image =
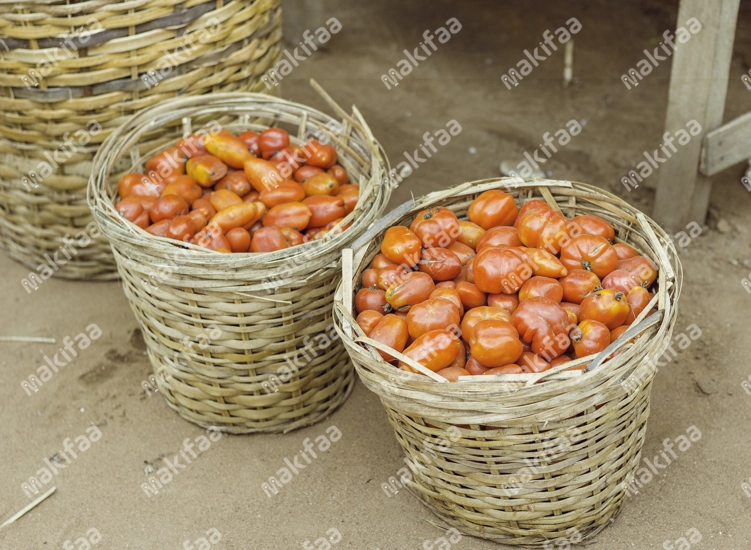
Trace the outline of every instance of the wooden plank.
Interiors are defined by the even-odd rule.
[[[704,137],[700,165],[700,172],[707,176],[712,176],[727,168],[751,158],[751,111],[710,132]]]
[[[698,173],[703,135],[721,125],[727,89],[730,64],[739,5],[739,0],[681,0],[677,20],[679,26],[683,26],[688,19],[695,17],[701,24],[703,28],[686,43],[678,44],[673,56],[665,130],[674,135],[677,130],[686,128],[687,121],[695,120],[702,126],[702,132],[685,145],[681,146],[660,169],[653,217],[670,232],[680,230],[693,220],[702,224],[706,217],[711,186],[709,178]]]

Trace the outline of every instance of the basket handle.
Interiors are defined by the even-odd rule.
[[[358,238],[351,246],[352,250],[357,251],[366,246],[379,234],[392,225],[400,218],[416,207],[417,203],[412,198],[399,206],[387,214],[375,223]]]

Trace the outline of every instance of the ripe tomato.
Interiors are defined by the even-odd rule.
[[[447,249],[454,253],[458,257],[460,261],[462,266],[466,265],[471,259],[475,257],[475,251],[471,248],[457,241],[450,245]]]
[[[324,173],[324,170],[315,166],[305,165],[297,169],[294,174],[294,180],[299,183],[304,183],[308,179],[314,175]]]
[[[486,306],[482,306],[468,310],[461,321],[461,337],[465,342],[470,343],[472,338],[474,328],[479,322],[489,320],[511,322],[511,315],[503,309]],[[490,365],[483,363],[486,367]]]
[[[518,247],[517,250],[523,251],[528,259],[531,268],[534,275],[555,278],[565,277],[568,271],[556,256],[545,250],[525,247]]]
[[[640,255],[634,248],[629,245],[621,243],[618,243],[613,245],[616,252],[619,260],[629,259]]]
[[[170,222],[167,228],[166,237],[185,242],[188,242],[196,234],[196,228],[192,219],[186,215],[180,215],[170,220]]]
[[[458,283],[460,280],[464,280],[473,284],[474,284],[474,262],[475,258],[473,258],[463,267],[462,271],[455,281]]]
[[[289,135],[285,130],[278,128],[269,128],[260,133],[259,139],[259,145],[261,156],[267,160],[276,152],[286,148],[290,142]]]
[[[228,166],[238,169],[242,169],[244,162],[253,157],[254,155],[250,153],[247,147],[243,141],[234,135],[227,133],[210,133],[205,134],[204,141],[204,145],[208,153],[214,156]]]
[[[143,174],[137,173],[130,173],[123,176],[118,183],[118,194],[122,200],[131,196],[138,196],[158,198],[166,184],[155,181]]]
[[[437,374],[445,378],[451,382],[457,382],[459,377],[464,376],[469,376],[470,374],[466,369],[452,365],[441,370],[437,371]],[[458,357],[462,355],[459,353]]]
[[[448,327],[454,326],[458,327],[461,320],[460,312],[456,305],[446,300],[432,299],[428,299],[423,302],[414,305],[409,309],[407,317],[407,326],[410,336],[415,339],[424,334],[432,330],[444,329]]]
[[[278,227],[264,227],[255,231],[252,236],[251,243],[251,252],[257,253],[268,252],[272,252],[288,248],[289,244],[286,238]]]
[[[191,158],[187,161],[186,166],[187,174],[191,177],[202,187],[207,188],[212,186],[227,174],[227,165],[217,158],[211,155],[199,155]]]
[[[615,341],[631,327],[628,325],[622,325],[610,331],[610,339],[611,343]],[[633,339],[628,341],[635,341]]]
[[[631,273],[623,269],[616,269],[607,275],[602,281],[601,286],[606,289],[612,289],[626,294],[633,288],[641,285],[641,282],[639,278]]]
[[[526,247],[542,249],[554,255],[559,253],[563,244],[569,241],[568,222],[562,214],[546,205],[530,209],[523,215],[519,217],[518,227],[519,238]]]
[[[221,189],[213,192],[209,195],[209,200],[211,204],[218,212],[230,206],[243,203],[243,200],[237,195],[231,191],[225,189]]]
[[[528,212],[535,209],[539,208],[546,209],[550,207],[545,201],[538,199],[533,199],[523,204],[518,214],[513,226],[518,228],[519,223],[522,217]]]
[[[335,165],[330,168],[326,171],[330,174],[335,178],[340,186],[349,184],[349,179],[345,169],[339,165]]]
[[[406,311],[411,307],[428,299],[429,295],[434,291],[435,287],[432,278],[427,274],[420,272],[409,272],[402,279],[391,286],[386,292],[386,300],[394,310]]]
[[[295,182],[286,181],[279,184],[277,187],[261,192],[258,199],[265,204],[267,208],[272,208],[279,205],[287,203],[298,203],[305,199],[306,194],[302,186]]]
[[[337,194],[339,185],[336,179],[330,174],[324,172],[308,178],[302,185],[302,186],[307,196],[320,195],[333,195]]]
[[[447,330],[434,330],[422,335],[418,338],[404,350],[404,355],[414,360],[429,369],[435,372],[451,365],[454,361],[462,348],[460,341],[453,333]],[[410,372],[417,372],[400,360],[399,367]]]
[[[422,250],[420,260],[418,266],[419,270],[430,275],[433,280],[438,282],[451,280],[457,277],[462,271],[462,264],[456,254],[445,248],[427,248]]]
[[[440,300],[445,300],[456,306],[459,311],[460,318],[464,313],[464,306],[458,293],[455,288],[441,287],[437,284],[435,290],[429,295],[429,300],[437,299]]]
[[[466,221],[459,221],[460,233],[457,239],[457,241],[473,249],[476,249],[477,244],[485,233],[485,229],[472,222]]]
[[[580,235],[570,240],[561,250],[561,262],[568,270],[581,269],[594,272],[601,280],[615,269],[618,262],[617,255],[611,244],[604,238],[592,235]]]
[[[244,144],[249,151],[251,152],[257,157],[261,156],[260,145],[259,143],[260,137],[256,132],[249,130],[239,133],[238,137]]]
[[[454,281],[445,281],[437,283],[436,284],[436,289],[445,288],[451,289],[455,289],[457,283]]]
[[[132,223],[133,223],[137,226],[142,229],[146,229],[150,224],[150,219],[148,211],[144,210]]]
[[[391,265],[379,270],[376,284],[374,286],[387,290],[388,288],[404,278],[406,274],[412,271],[400,265]],[[365,286],[364,281],[362,286]]]
[[[598,276],[593,272],[580,269],[574,269],[568,273],[565,277],[560,280],[563,291],[563,301],[580,304],[585,297],[596,290],[596,288],[601,286],[601,282]]]
[[[616,269],[622,269],[629,272],[636,277],[640,281],[641,285],[647,288],[653,284],[657,276],[657,269],[653,262],[647,256],[638,256],[633,258],[618,261]]]
[[[249,232],[245,229],[241,227],[236,227],[228,231],[225,236],[230,244],[230,248],[232,252],[246,252],[249,250],[251,242],[251,237]]]
[[[309,140],[303,148],[307,157],[307,164],[313,166],[319,167],[325,170],[333,167],[337,161],[337,153],[333,146],[329,144],[323,144],[316,140]]]
[[[305,157],[303,149],[296,145],[289,145],[289,146],[273,154],[269,160],[276,165],[283,177],[288,178],[293,177],[294,172],[302,165],[305,163]]]
[[[374,310],[365,310],[358,315],[356,321],[365,334],[367,337],[373,329],[384,316],[382,313]]]
[[[519,238],[517,229],[511,226],[501,226],[488,229],[476,244],[476,251],[478,252],[482,249],[489,246],[502,247],[521,247],[522,243]]]
[[[463,305],[466,310],[483,306],[485,306],[487,302],[487,294],[479,290],[475,284],[465,281],[461,281],[456,284],[456,291]]]
[[[550,361],[551,368],[553,368],[565,363],[572,361],[572,358],[567,355],[564,354]]]
[[[380,271],[372,268],[368,268],[362,272],[361,282],[363,287],[373,287],[378,286],[378,279]]]
[[[532,271],[528,259],[524,253],[516,249],[510,248],[501,249],[493,247],[487,247],[479,252],[473,261],[473,272],[475,285],[482,291],[495,294],[500,293],[515,294],[527,280],[532,277]]]
[[[560,302],[563,297],[563,289],[561,284],[556,279],[545,277],[534,276],[524,283],[519,291],[518,296],[520,302],[529,298],[540,296],[547,298],[555,302]]]
[[[344,217],[346,214],[343,201],[340,197],[336,197],[321,195],[318,195],[305,198],[302,202],[309,208],[311,215],[309,225],[310,228],[324,227],[333,221]]]
[[[465,365],[465,369],[469,372],[470,375],[478,375],[485,374],[489,369],[481,365],[475,358],[470,355],[470,356],[467,360]]]
[[[370,338],[387,346],[399,352],[403,351],[406,345],[408,337],[408,324],[405,320],[394,314],[386,314],[372,330],[369,335]],[[390,362],[394,360],[393,356],[383,351],[378,350],[379,354],[383,357],[384,360]]]
[[[648,292],[644,287],[636,286],[629,291],[626,295],[627,302],[629,306],[629,312],[625,324],[632,324],[636,318],[647,306],[653,295]]]
[[[421,242],[419,238],[411,231],[407,228],[402,226],[393,226],[386,231],[381,245],[381,251],[384,257],[395,264],[411,267],[416,266],[420,258]]]
[[[473,326],[469,343],[471,355],[482,365],[490,368],[497,367],[513,363],[520,357],[523,351],[518,332],[510,322],[503,320],[482,320]]]
[[[167,219],[171,219],[177,216],[187,215],[189,208],[187,203],[181,196],[169,194],[159,198],[151,209],[149,213],[151,221],[154,223]]]
[[[540,356],[533,353],[524,351],[516,362],[521,368],[524,373],[536,373],[543,372],[551,368],[551,364]]]
[[[204,155],[207,153],[204,143],[204,135],[195,133],[187,136],[176,143],[175,148],[179,149],[186,158],[191,158],[195,156]]]
[[[581,304],[579,317],[582,321],[590,319],[598,321],[602,323],[612,330],[623,324],[627,319],[629,311],[629,306],[625,295],[621,292],[617,292],[610,289],[603,289],[595,292],[584,299]]]
[[[186,160],[185,155],[177,148],[173,147],[164,150],[150,159],[145,166],[146,172],[154,179],[159,178],[163,179],[175,175],[180,175],[185,174],[185,164]]]
[[[489,294],[487,297],[487,305],[491,307],[497,307],[505,310],[511,315],[518,306],[520,301],[517,294]]]
[[[536,354],[541,356],[547,361],[562,354],[568,349],[570,342],[568,336],[569,318],[565,310],[557,303],[542,297],[535,297],[522,301],[512,315],[512,322],[519,332],[522,340],[531,345],[531,350]]]
[[[580,358],[599,353],[607,347],[611,341],[610,331],[607,326],[600,322],[595,320],[589,319],[581,322],[576,328],[572,329],[570,337],[573,343],[576,358]]]
[[[612,243],[615,235],[614,230],[611,224],[602,218],[594,215],[580,215],[574,217],[571,221],[578,229],[578,233],[582,235],[592,235],[599,236]]]
[[[214,190],[226,189],[243,198],[252,190],[251,186],[244,171],[234,171],[223,178],[214,186]]]
[[[575,303],[567,302],[561,302],[560,306],[562,306],[569,316],[569,321],[570,325],[577,325],[579,322],[580,309],[580,305]]]
[[[356,293],[355,302],[355,307],[358,314],[367,310],[374,310],[384,314],[389,313],[391,308],[388,307],[385,295],[385,291],[375,288],[362,288]],[[256,235],[262,231],[264,230],[259,230]]]
[[[520,366],[516,364],[509,364],[502,366],[488,369],[482,374],[486,375],[507,374],[523,374],[524,370]]]
[[[458,220],[455,214],[450,209],[441,207],[435,207],[419,212],[410,226],[410,230],[420,239],[424,247],[429,248],[435,247],[446,248],[455,242],[461,232]]]
[[[306,204],[298,202],[279,204],[273,207],[268,211],[263,219],[263,225],[267,227],[272,226],[280,228],[287,227],[300,231],[304,230],[309,224],[311,217],[311,212]]]
[[[515,203],[513,197],[509,194],[499,190],[489,190],[479,195],[471,204],[468,210],[468,214],[469,220],[486,230],[499,226],[509,226],[513,225],[518,213],[518,208]]]
[[[356,189],[352,189],[346,192],[339,192],[336,196],[343,200],[344,205],[344,209],[347,214],[353,211],[356,207],[359,200],[359,191]]]
[[[374,257],[371,263],[371,267],[375,269],[382,269],[386,267],[391,266],[397,265],[398,264],[389,260],[383,254],[379,254]]]
[[[127,220],[133,222],[144,212],[144,208],[142,204],[130,197],[120,201],[114,205],[118,214]]]

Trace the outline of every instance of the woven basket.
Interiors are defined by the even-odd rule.
[[[85,199],[94,154],[107,136],[138,110],[159,104],[177,95],[194,95],[212,92],[257,91],[264,87],[260,76],[278,60],[281,49],[281,0],[199,0],[187,3],[182,0],[142,0],[132,1],[90,0],[83,2],[56,0],[12,2],[0,1],[0,209],[0,247],[32,269],[45,263],[64,245],[63,238],[85,231],[90,236],[97,234]],[[110,279],[117,277],[109,244],[101,237],[78,249],[72,259],[60,265],[54,275],[67,278]],[[65,146],[66,133],[72,141]]]
[[[386,217],[344,253],[344,276],[335,300],[335,322],[363,383],[381,398],[410,468],[400,479],[438,516],[464,533],[514,545],[557,548],[595,536],[617,512],[639,463],[649,409],[649,394],[655,369],[642,366],[647,358],[657,359],[670,342],[681,283],[681,268],[671,242],[660,227],[620,199],[593,186],[565,181],[537,180],[529,183],[513,177],[469,183],[404,204]],[[646,318],[651,305],[636,319],[631,329],[594,359],[582,358],[539,374],[462,377],[457,383],[402,371],[383,361],[375,348],[384,346],[365,337],[352,316],[352,301],[361,273],[379,251],[383,231],[391,225],[409,225],[417,212],[430,206],[448,207],[464,220],[471,201],[483,191],[500,188],[512,194],[520,205],[533,198],[542,198],[569,218],[579,214],[596,214],[614,225],[618,242],[627,242],[650,257],[659,267],[656,313]],[[562,370],[589,362],[587,372]],[[601,362],[615,350],[624,352],[606,362]],[[632,345],[623,343],[637,334],[642,334]],[[401,354],[390,353],[419,367]]]
[[[381,216],[390,196],[387,159],[357,109],[349,116],[323,93],[342,120],[338,121],[317,110],[262,94],[234,93],[171,100],[133,116],[107,139],[96,156],[89,186],[89,204],[98,224],[111,243],[126,295],[142,329],[159,388],[170,406],[188,420],[205,427],[214,426],[229,433],[284,432],[321,420],[342,404],[353,387],[353,368],[332,324],[333,295],[341,276],[341,252]],[[112,169],[125,156],[133,159],[132,171],[140,171],[141,162],[159,149],[143,154],[136,146],[146,135],[181,120],[185,135],[195,130],[191,121],[210,117],[230,120],[222,126],[236,133],[249,129],[260,131],[273,122],[290,129],[292,143],[303,144],[307,135],[330,140],[338,152],[338,161],[361,187],[357,208],[344,219],[353,225],[332,239],[315,241],[273,253],[222,254],[188,244],[181,247],[165,239],[154,237],[118,216],[113,206],[118,180]],[[264,125],[247,122],[258,118],[268,121]]]

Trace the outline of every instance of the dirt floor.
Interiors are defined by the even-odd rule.
[[[359,382],[343,408],[319,424],[287,435],[224,436],[151,498],[140,489],[149,468],[181,451],[184,440],[206,433],[171,411],[159,394],[148,395],[141,386],[152,371],[134,331],[138,326],[118,283],[79,283],[50,279],[29,296],[19,282],[30,271],[0,254],[0,335],[53,336],[58,344],[0,343],[0,363],[6,383],[0,389],[2,459],[0,463],[0,522],[31,502],[20,486],[60,450],[65,439],[92,435],[94,424],[103,435],[50,482],[58,492],[0,534],[1,549],[60,548],[96,528],[104,538],[92,548],[171,549],[220,531],[222,540],[210,548],[294,550],[336,528],[343,538],[332,548],[381,549],[428,548],[441,534],[430,513],[406,490],[388,498],[380,486],[402,466],[400,450],[381,405]],[[596,183],[650,213],[655,195],[646,184],[629,193],[618,180],[661,142],[670,66],[666,60],[635,89],[627,90],[619,77],[643,57],[642,49],[656,46],[663,31],[676,26],[677,2],[648,1],[567,3],[541,2],[417,2],[336,0],[327,3],[325,18],[336,16],[344,28],[283,81],[283,97],[326,108],[306,82],[314,76],[342,106],[358,105],[395,166],[422,143],[424,132],[433,132],[454,118],[464,130],[404,181],[392,196],[392,208],[413,195],[497,175],[500,160],[521,160],[524,151],[533,152],[545,131],[554,132],[576,118],[584,130],[545,165],[553,177]],[[621,512],[590,547],[598,550],[666,548],[695,528],[702,534],[696,549],[751,549],[751,501],[741,484],[751,482],[751,398],[740,384],[751,375],[751,341],[747,338],[751,296],[740,283],[751,272],[751,198],[740,182],[744,167],[735,166],[714,178],[710,220],[697,220],[703,232],[680,251],[685,277],[676,332],[695,322],[703,335],[658,373],[652,394],[652,406],[643,458],[656,456],[666,438],[674,439],[696,425],[703,437],[624,504]],[[511,91],[499,79],[548,29],[553,31],[573,16],[583,24],[575,39],[574,82],[565,90],[561,84],[563,53],[554,53]],[[94,322],[104,333],[33,395],[27,395],[19,385],[66,336],[74,337]],[[302,448],[304,438],[321,435],[331,425],[341,430],[342,438],[271,499],[264,494],[260,484]],[[743,3],[729,83],[726,121],[751,109],[751,94],[740,79],[751,67],[751,5]],[[424,29],[435,30],[455,16],[463,29],[390,91],[380,77],[421,42]],[[450,548],[489,549],[499,545],[466,537]],[[317,29],[323,21],[310,20],[301,28]]]

